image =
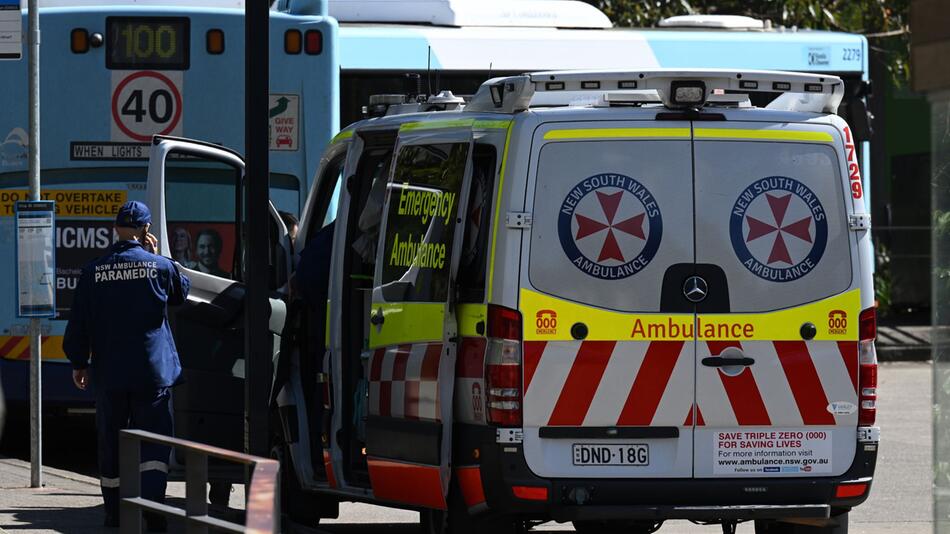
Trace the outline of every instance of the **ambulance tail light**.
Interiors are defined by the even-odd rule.
[[[876,309],[872,307],[862,311],[859,317],[859,378],[858,382],[859,392],[859,403],[858,422],[859,426],[874,426],[876,419],[877,382],[878,364],[874,342],[876,337]]]
[[[486,357],[486,382],[488,411],[488,418],[491,423],[499,426],[520,427],[522,423],[522,322],[521,315],[518,311],[495,305],[488,305],[488,337]]]

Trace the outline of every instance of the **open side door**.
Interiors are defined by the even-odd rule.
[[[186,139],[156,137],[151,148],[147,188],[149,205],[153,215],[153,233],[158,236],[160,253],[176,261],[191,281],[191,291],[185,304],[169,311],[169,318],[183,370],[183,383],[175,392],[176,435],[233,450],[243,450],[244,384],[244,302],[245,290],[243,261],[243,197],[244,161],[238,154],[223,147]],[[290,265],[290,243],[285,226],[271,204],[270,289],[277,291],[287,283]],[[279,334],[283,327],[285,306],[282,300],[272,298],[270,328],[275,337],[274,351],[279,347]]]
[[[471,169],[472,135],[467,129],[432,133],[400,133],[383,211],[383,220],[377,249],[367,354],[369,388],[366,453],[372,490],[377,499],[430,508],[445,509],[451,459],[454,376],[458,330],[453,308],[456,275],[465,221],[460,205],[467,205]]]

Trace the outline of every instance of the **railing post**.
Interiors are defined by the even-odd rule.
[[[280,477],[282,476],[280,463],[278,467],[274,480],[273,499],[273,534],[279,534],[281,531],[281,520],[282,516],[280,504],[281,500],[280,487],[281,489]]]
[[[188,450],[186,458],[186,516],[191,517],[208,515],[207,487],[208,471],[208,460],[206,455],[200,451]],[[188,521],[187,528],[187,534],[208,534],[209,530],[207,526]]]
[[[131,503],[126,502],[126,498],[136,498],[141,496],[141,480],[140,469],[141,447],[137,437],[121,430],[119,435],[120,447],[119,470],[120,478],[120,530],[122,534],[140,534],[142,530],[142,512],[139,507]]]

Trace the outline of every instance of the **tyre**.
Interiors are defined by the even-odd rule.
[[[820,527],[796,524],[771,521],[755,521],[755,534],[847,534],[849,526],[849,514],[846,512],[832,517],[836,524]]]
[[[575,521],[572,523],[576,531],[580,534],[649,534],[658,531],[663,522],[655,523],[651,521],[626,521],[618,520],[616,521]]]
[[[422,534],[521,534],[525,531],[523,522],[508,517],[490,516],[473,516],[468,513],[468,509],[457,483],[453,480],[451,484],[447,504],[449,510],[427,510],[420,512],[420,522]]]
[[[315,527],[320,521],[320,507],[316,502],[317,496],[304,492],[298,480],[289,454],[285,445],[280,444],[272,447],[271,458],[278,460],[280,464],[280,507],[282,518],[282,524],[288,525],[294,523],[309,527]]]

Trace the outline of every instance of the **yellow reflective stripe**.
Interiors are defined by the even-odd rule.
[[[332,139],[331,144],[339,142],[350,139],[353,136],[354,130],[346,130],[340,132]]]
[[[471,119],[457,119],[455,120],[439,120],[419,122],[410,122],[402,124],[399,129],[400,133],[408,131],[435,129],[460,128],[470,128],[475,120]]]
[[[690,138],[690,128],[584,128],[582,129],[570,129],[550,130],[544,134],[544,140],[583,139],[626,138]]]
[[[834,142],[831,134],[826,132],[814,131],[757,129],[700,128],[695,128],[694,133],[695,139],[732,139],[755,140],[792,141],[817,142]]]
[[[587,340],[636,341],[669,340],[732,341],[801,341],[800,327],[808,321],[817,327],[816,341],[854,341],[858,339],[858,318],[860,311],[860,291],[854,290],[819,301],[793,308],[771,312],[740,314],[699,314],[626,313],[605,310],[560,299],[522,288],[520,304],[524,325],[524,339],[528,341],[573,341],[570,331],[574,323],[583,323],[588,329]],[[832,317],[845,319],[831,322]]]
[[[512,130],[514,122],[510,122],[507,129],[501,165],[499,175],[497,194],[495,198],[494,213],[492,227],[492,236],[489,260],[488,285],[487,294],[490,301],[493,297],[493,280],[496,267],[495,261],[496,255],[496,246],[499,227],[499,223],[502,200],[502,195],[507,162]]]
[[[723,336],[719,331],[712,336],[705,335],[714,325],[723,323],[750,324],[754,330],[753,339],[783,341],[802,341],[800,330],[803,324],[810,322],[818,328],[814,341],[858,341],[858,322],[860,311],[860,291],[856,289],[832,297],[808,304],[780,311],[761,313],[702,314],[697,317],[700,325],[699,335],[704,335],[704,340],[742,340],[751,338],[731,336]]]
[[[511,120],[484,120],[476,119],[473,124],[473,128],[478,129],[507,129],[512,122]]]
[[[460,335],[468,337],[477,336],[484,337],[487,326],[487,306],[484,304],[459,304],[456,309],[456,314]],[[478,323],[482,323],[481,332],[478,327]]]
[[[508,127],[511,122],[510,120],[491,120],[469,119],[448,119],[444,120],[438,120],[414,122],[409,122],[405,123],[400,126],[400,132],[431,129],[460,128],[489,129],[504,129]]]
[[[30,360],[30,340],[29,336],[0,336],[0,359],[19,360]],[[68,361],[63,349],[63,336],[42,336],[42,361],[64,362]]]
[[[634,314],[611,311],[579,304],[526,289],[520,291],[520,309],[523,315],[524,337],[526,341],[544,340],[549,341],[573,341],[570,330],[575,323],[583,323],[588,329],[586,340],[631,340],[632,326],[637,319],[655,321],[671,321],[681,327],[691,325],[694,315],[690,313],[672,315],[668,314]],[[679,339],[679,337],[662,336],[654,339]]]
[[[383,325],[378,326],[370,324],[369,348],[375,348],[401,344],[442,340],[445,315],[445,303],[425,303],[407,302],[405,303],[373,303],[371,313],[375,314],[381,308],[384,319]]]
[[[331,304],[331,300],[327,299],[326,305],[325,322],[325,346],[327,349],[330,345],[330,322]]]

